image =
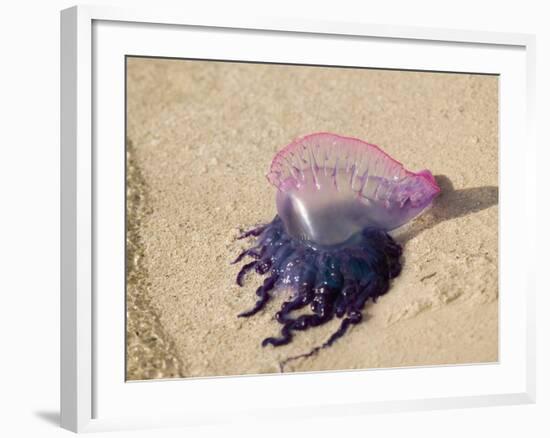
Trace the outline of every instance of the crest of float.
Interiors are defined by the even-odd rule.
[[[269,181],[277,188],[277,210],[289,234],[296,238],[324,246],[344,244],[366,227],[374,227],[387,231],[400,227],[422,212],[440,191],[431,173],[427,170],[416,173],[406,170],[403,165],[389,156],[378,147],[358,139],[327,133],[315,133],[299,139],[289,144],[276,155],[267,176]]]

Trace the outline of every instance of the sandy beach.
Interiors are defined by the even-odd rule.
[[[291,345],[261,348],[263,338],[279,334],[281,326],[273,319],[285,296],[279,293],[265,310],[250,318],[237,318],[237,314],[253,306],[261,276],[249,275],[242,289],[234,283],[240,266],[229,264],[252,241],[235,240],[242,230],[270,221],[275,215],[275,190],[264,177],[275,153],[295,138],[321,130],[356,137],[378,145],[411,170],[430,169],[443,191],[430,210],[393,234],[404,247],[403,270],[387,294],[364,308],[365,319],[331,347],[310,358],[288,362],[285,372],[475,363],[498,361],[498,76],[456,74],[135,58],[127,59],[127,379],[141,379],[279,373],[281,362],[323,343],[339,324],[339,319],[296,335]]]

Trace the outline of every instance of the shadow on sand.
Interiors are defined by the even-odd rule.
[[[441,194],[436,198],[432,207],[422,217],[415,221],[401,233],[396,233],[395,239],[403,245],[426,230],[431,228],[440,223],[484,210],[494,205],[498,204],[498,187],[494,186],[486,186],[456,190],[451,180],[444,175],[436,175],[435,178],[441,190]]]

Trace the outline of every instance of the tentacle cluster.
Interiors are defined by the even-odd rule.
[[[256,291],[258,299],[253,308],[240,314],[241,317],[250,317],[263,309],[278,288],[290,288],[293,292],[291,299],[284,302],[276,315],[277,321],[283,325],[280,336],[263,339],[262,345],[278,346],[290,343],[295,332],[300,331],[326,323],[335,317],[343,319],[340,326],[322,346],[318,347],[308,354],[312,354],[319,349],[332,345],[336,340],[345,334],[350,325],[358,324],[362,318],[362,311],[366,302],[370,299],[374,301],[388,291],[390,280],[400,274],[401,267],[400,258],[403,249],[385,231],[373,228],[365,228],[351,246],[326,250],[312,247],[302,241],[290,237],[286,232],[282,220],[276,215],[272,222],[246,232],[239,237],[243,238],[253,236],[257,238],[254,246],[242,252],[233,263],[237,263],[249,256],[255,260],[244,265],[237,276],[236,283],[242,286],[247,273],[253,270],[260,275],[266,275],[262,285]],[[309,305],[312,312],[293,317],[292,313]]]

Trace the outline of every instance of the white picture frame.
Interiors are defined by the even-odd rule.
[[[508,200],[519,199],[535,204],[534,77],[535,38],[531,35],[374,25],[362,23],[316,22],[296,18],[280,19],[239,16],[197,16],[192,11],[130,10],[105,7],[77,6],[61,12],[61,426],[76,432],[216,423],[248,419],[270,419],[282,413],[292,413],[292,417],[302,417],[511,404],[532,403],[535,399],[535,276],[534,269],[518,256],[535,249],[535,217],[531,210],[515,208]],[[126,383],[120,360],[124,355],[124,288],[123,255],[120,244],[106,252],[109,242],[119,242],[124,183],[120,165],[124,162],[123,106],[120,70],[125,55],[174,56],[179,57],[325,64],[350,65],[346,47],[372,47],[371,67],[442,71],[495,73],[500,75],[500,274],[500,359],[498,364],[362,371],[196,379]],[[292,387],[304,388],[311,395],[290,405],[282,395]],[[114,206],[116,219],[106,221],[103,212]],[[301,46],[310,50],[311,58],[305,61],[299,51]],[[105,153],[97,154],[97,144],[113,146]],[[193,50],[180,42],[193,37]],[[369,391],[350,391],[364,384]],[[522,238],[513,237],[521,225]],[[184,385],[186,396],[176,397]],[[507,182],[513,171],[516,184]],[[522,153],[511,147],[522,143]],[[290,44],[297,47],[295,53],[288,49]]]

